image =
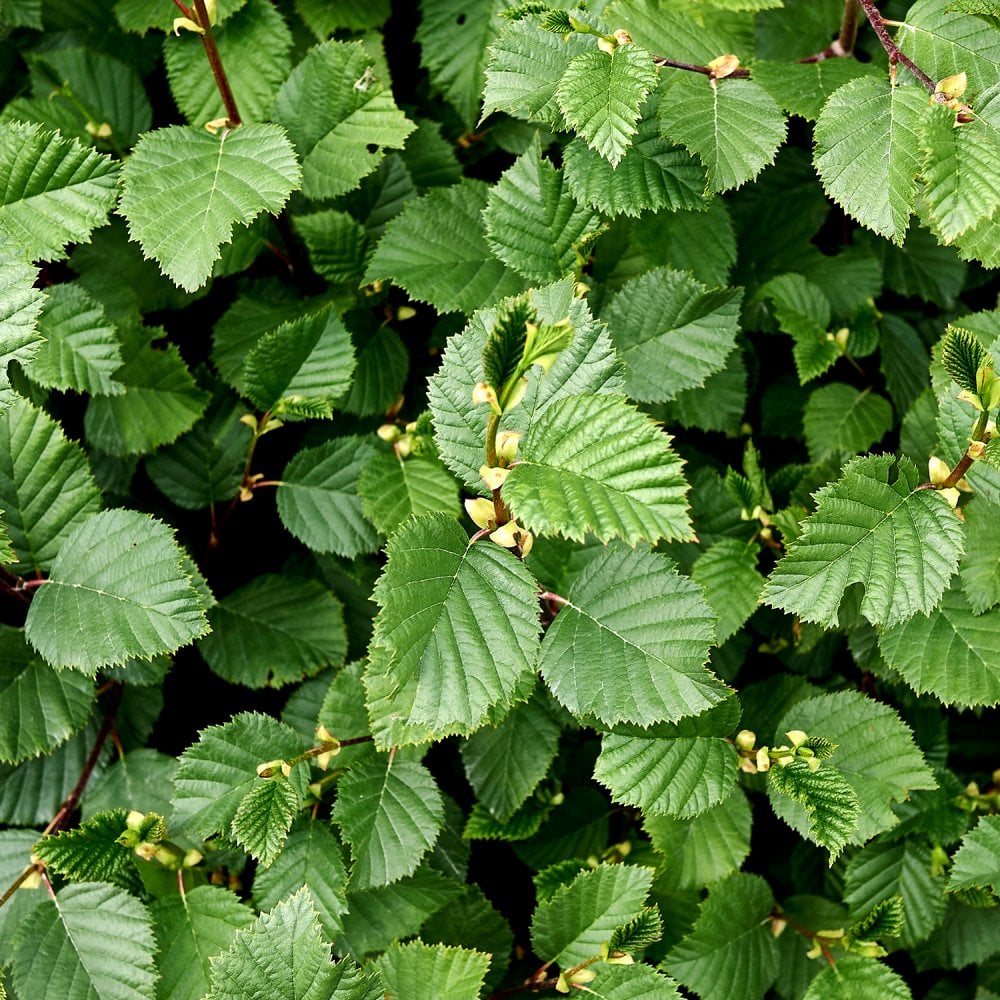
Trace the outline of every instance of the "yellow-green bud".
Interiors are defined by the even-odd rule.
[[[522,436],[520,432],[504,430],[497,435],[497,452],[499,457],[509,462],[513,462],[516,458],[519,442]]]
[[[466,499],[464,503],[466,512],[472,521],[481,529],[487,529],[495,526],[495,519],[496,515],[494,505],[491,501],[484,498]]]
[[[490,490],[496,490],[501,488],[510,473],[509,469],[497,467],[492,467],[484,464],[479,470],[480,476]]]
[[[735,743],[738,749],[745,751],[753,750],[756,742],[756,734],[749,730],[743,729],[735,736]]]
[[[968,83],[967,75],[964,71],[944,78],[937,83],[935,92],[942,95],[947,99],[956,99],[962,97],[967,89]]]
[[[771,763],[767,746],[758,749],[755,761],[756,766],[759,772],[765,772],[770,769]]]
[[[808,736],[805,732],[797,730],[786,732],[786,735],[789,740],[792,747],[796,748],[807,740]]]
[[[474,405],[488,404],[494,412],[498,414],[501,412],[495,388],[487,382],[480,382],[473,388],[472,395],[472,401]]]
[[[400,437],[400,430],[398,426],[394,424],[389,423],[381,425],[378,429],[376,433],[381,440],[388,443],[392,443]]]
[[[414,307],[407,305],[403,305],[397,310],[396,317],[397,320],[403,322],[413,318],[417,315],[417,311]]]

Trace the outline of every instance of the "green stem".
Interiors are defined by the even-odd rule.
[[[934,485],[936,489],[941,490],[952,488],[960,481],[975,461],[968,448],[965,453],[943,482]],[[981,442],[984,438],[989,419],[989,412],[982,412],[979,416],[973,430],[971,437],[972,442]]]
[[[497,467],[499,463],[496,442],[500,421],[501,415],[491,411],[486,432],[486,451],[487,465],[492,468]]]
[[[242,125],[242,120],[215,41],[204,0],[193,0],[196,19],[203,32],[201,39],[227,115],[227,124],[229,128],[236,128]]]

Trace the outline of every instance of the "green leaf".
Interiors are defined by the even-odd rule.
[[[641,912],[652,885],[653,869],[622,865],[601,865],[594,869],[581,872],[571,883],[560,888],[548,899],[537,906],[531,924],[532,947],[537,955],[547,961],[557,962],[563,970],[598,955],[602,945],[610,939],[616,928],[632,919]]]
[[[1000,817],[987,815],[980,818],[975,828],[963,837],[961,846],[953,858],[947,889],[954,891],[976,887],[990,887],[994,893],[1000,894]]]
[[[322,40],[332,34],[336,28],[348,28],[356,30],[381,26],[390,14],[390,0],[340,0],[333,8],[323,0],[295,0],[295,8],[301,18],[315,35]]]
[[[445,514],[431,514],[405,522],[389,541],[387,565],[375,588],[374,597],[380,608],[370,651],[372,662],[365,678],[368,705],[377,744],[385,747],[404,742],[424,742],[432,732],[472,731],[484,722],[491,707],[511,705],[534,668],[538,645],[538,606],[535,581],[511,553],[485,539],[471,545],[464,530]],[[405,741],[397,731],[400,724],[408,735]]]
[[[38,271],[30,265],[20,246],[8,236],[0,234],[0,408],[11,403],[12,395],[8,374],[9,363],[14,359],[26,366],[36,357],[43,344],[43,338],[37,331],[37,321],[47,297],[34,286]]]
[[[1000,699],[1000,609],[995,608],[977,616],[962,590],[956,587],[946,592],[938,606],[929,611],[928,616],[918,616],[881,632],[879,636],[879,648],[889,665],[900,672],[907,684],[919,693],[930,692],[943,703],[973,706],[996,704]]]
[[[331,831],[327,823],[318,819],[307,818],[299,821],[293,826],[282,851],[270,866],[256,873],[253,883],[253,904],[260,911],[271,909],[302,885],[308,885],[325,937],[332,939],[338,939],[343,927],[342,917],[348,910],[346,898],[347,875],[341,846]]]
[[[715,638],[715,619],[696,584],[679,574],[669,559],[646,549],[633,550],[616,542],[591,557],[570,587],[542,643],[539,670],[558,700],[573,713],[594,716],[607,725],[623,722],[644,726],[695,715],[728,698],[730,691],[705,668],[709,649]]]
[[[891,86],[887,80],[865,77],[846,84],[835,92],[824,106],[815,126],[815,167],[830,198],[862,225],[901,246],[915,205],[916,176],[921,166],[919,139],[931,109],[923,88]]]
[[[303,191],[308,198],[330,199],[356,188],[361,179],[376,169],[388,149],[401,149],[415,126],[396,106],[391,92],[374,73],[375,62],[360,42],[328,41],[311,49],[282,86],[275,103],[275,120],[285,126],[302,160]]]
[[[596,978],[586,986],[587,993],[597,1000],[680,1000],[675,981],[661,974],[647,965],[642,964],[628,965],[617,965],[599,964],[593,968],[598,972]]]
[[[767,91],[753,80],[739,79],[713,80],[700,75],[676,71],[666,83],[659,102],[659,124],[661,133],[671,140],[684,146],[700,159],[707,173],[705,193],[726,191],[735,188],[756,177],[765,166],[773,162],[777,151],[786,138],[786,122],[780,108]]]
[[[306,748],[307,743],[289,727],[267,716],[254,713],[242,713],[234,716],[227,724],[202,729],[197,742],[187,748],[181,756],[175,780],[175,810],[173,820],[175,826],[191,837],[203,837],[228,830],[245,795],[262,780],[257,774],[258,765],[269,760],[294,757]],[[295,768],[289,780],[298,783],[300,795],[308,782],[308,768]]]
[[[12,406],[0,413],[0,506],[4,511],[4,521],[17,557],[8,567],[21,576],[29,572],[47,572],[69,535],[100,509],[101,498],[84,454],[78,445],[65,437],[60,426],[45,413],[19,398]]]
[[[21,630],[0,626],[0,698],[6,708],[0,716],[0,762],[14,764],[41,753],[49,752],[85,726],[95,700],[94,686],[91,680],[77,672],[56,670],[41,660],[28,646]]]
[[[715,884],[702,904],[692,931],[668,953],[664,963],[667,971],[705,1000],[724,1000],[736,996],[750,1000],[760,1000],[778,972],[778,954],[774,938],[765,922],[775,905],[769,886],[759,876],[739,873]]]
[[[914,744],[912,733],[889,705],[877,702],[857,692],[846,691],[820,695],[795,703],[785,714],[777,728],[775,742],[784,743],[786,731],[797,729],[839,745],[831,763],[853,788],[861,807],[857,832],[849,842],[863,843],[877,834],[894,827],[899,821],[891,807],[892,803],[905,801],[911,791],[936,788],[936,782],[921,753]],[[801,833],[806,829],[806,814],[786,800],[779,802],[772,799],[772,805],[780,816]],[[817,774],[826,769],[825,763]]]
[[[362,890],[390,884],[413,874],[438,837],[444,822],[444,808],[441,794],[430,772],[420,763],[395,760],[382,756],[356,765],[339,780],[337,800],[332,816],[350,847],[354,863],[351,873],[352,890]]]
[[[117,195],[118,163],[83,146],[79,142],[25,123],[0,124],[0,174],[7,178],[0,200],[0,233],[10,239],[32,260],[56,260],[64,258],[66,243],[86,243],[92,231],[106,222]]]
[[[919,613],[928,614],[935,608],[956,569],[964,545],[962,526],[944,498],[919,486],[918,470],[908,459],[874,455],[855,458],[845,466],[841,478],[816,492],[817,511],[803,522],[803,532],[774,570],[764,591],[766,603],[827,627],[836,627],[838,609],[847,587],[857,583],[865,586],[860,611],[871,623],[893,626]]]
[[[826,102],[841,86],[859,77],[877,75],[878,71],[873,64],[864,64],[852,58],[830,58],[811,63],[800,63],[757,59],[753,65],[753,77],[786,112],[814,121],[819,117]]]
[[[144,0],[117,0],[114,6],[114,13],[119,23],[125,31],[144,34],[152,28],[170,32],[176,10],[170,8],[154,9]],[[247,0],[218,0],[216,8],[217,23],[221,23],[244,6]]]
[[[886,399],[868,389],[860,392],[852,386],[837,382],[826,385],[816,390],[810,395],[803,414],[803,426],[811,462],[818,463],[832,457],[855,454],[868,449],[883,439],[893,425],[892,408]]]
[[[802,1000],[911,1000],[912,995],[904,980],[894,971],[879,961],[851,955],[846,955],[838,958],[835,967],[825,966],[813,980]]]
[[[162,445],[171,443],[192,428],[206,408],[209,397],[196,383],[175,344],[161,350],[145,345],[133,352],[126,350],[127,362],[114,372],[115,381],[125,388],[120,395],[96,396],[89,401],[84,424],[88,441],[105,453],[119,457],[150,453]]]
[[[963,508],[967,535],[971,543],[968,548],[960,566],[961,586],[970,606],[976,614],[981,614],[1000,604],[1000,505],[988,501],[980,496]]]
[[[518,461],[504,485],[504,498],[518,519],[533,532],[558,534],[581,541],[589,531],[604,541],[619,535],[632,545],[644,538],[650,541],[688,537],[691,528],[684,497],[688,487],[680,471],[681,463],[671,447],[672,439],[622,397],[610,396],[569,396],[555,401],[527,430]]]
[[[610,54],[594,49],[575,56],[571,59],[558,84],[556,94],[558,105],[570,127],[574,129],[590,147],[616,167],[631,144],[637,129],[641,106],[652,89],[656,86],[657,78],[651,54],[637,44],[618,45]]]
[[[940,361],[948,375],[962,389],[978,395],[977,377],[979,369],[985,366],[992,368],[993,362],[989,351],[974,334],[957,326],[951,325],[940,343]]]
[[[895,895],[877,904],[864,918],[851,927],[850,932],[854,940],[877,941],[889,937],[900,937],[904,924],[904,901],[902,895]]]
[[[585,247],[598,234],[600,219],[594,211],[578,204],[567,188],[562,171],[542,157],[538,137],[489,192],[483,216],[488,244],[497,257],[528,280],[537,283],[553,282],[578,270],[585,257]]]
[[[500,840],[508,842],[524,841],[534,837],[544,822],[550,810],[548,806],[536,798],[530,798],[525,802],[506,820],[500,821],[482,803],[476,803],[471,810],[462,834],[465,840]]]
[[[481,728],[460,747],[466,776],[479,801],[501,822],[508,821],[526,801],[546,774],[556,754],[561,727],[540,696],[535,695],[530,702],[516,706],[495,728]]]
[[[398,334],[390,326],[383,326],[365,343],[358,349],[356,367],[350,390],[338,403],[339,410],[361,416],[385,414],[399,398],[409,369],[409,354]]]
[[[134,856],[132,850],[118,840],[126,830],[126,809],[120,808],[95,815],[79,827],[41,839],[35,846],[34,852],[50,870],[78,882],[111,882],[129,867]],[[162,838],[162,819],[160,834]]]
[[[300,790],[280,774],[256,783],[243,798],[237,809],[232,822],[232,833],[237,842],[251,855],[256,858],[263,869],[269,867],[282,851],[295,815],[301,804]]]
[[[833,338],[826,336],[832,313],[830,300],[819,286],[797,273],[787,273],[773,278],[764,285],[760,294],[772,300],[776,319],[781,330],[791,335],[794,341],[793,354],[800,384],[804,384],[827,371],[841,355],[840,347]]]
[[[383,975],[387,995],[413,1000],[478,1000],[485,976],[489,966],[489,956],[481,952],[462,948],[428,945],[418,940],[404,944],[395,943],[374,963]]]
[[[261,409],[292,418],[298,417],[297,408],[301,407],[305,416],[332,416],[334,402],[350,388],[355,361],[351,338],[341,319],[331,307],[298,317],[264,334],[247,353],[243,368],[243,382],[246,395]]]
[[[421,197],[409,200],[400,214],[390,221],[369,265],[364,281],[389,280],[405,289],[411,298],[430,303],[440,312],[462,311],[467,313],[519,292],[524,287],[522,279],[493,256],[487,243],[482,213],[487,204],[488,187],[482,182],[465,179],[457,185],[433,190]],[[448,230],[442,230],[441,218],[449,219]]]
[[[249,226],[263,211],[278,213],[300,182],[300,170],[289,140],[278,126],[258,123],[214,136],[203,130],[179,126],[160,129],[142,136],[123,169],[120,211],[128,222],[131,239],[140,243],[146,256],[155,258],[164,274],[185,290],[193,291],[205,284],[221,254],[220,248],[232,240],[234,225]]]
[[[86,820],[99,812],[120,807],[145,813],[156,812],[169,821],[172,811],[171,796],[177,763],[176,759],[151,749],[140,748],[127,753],[116,761],[88,785],[83,799],[82,814]]]
[[[691,571],[691,577],[704,591],[706,599],[718,618],[716,642],[720,645],[737,633],[758,606],[765,581],[757,570],[757,549],[734,539],[722,539],[711,546],[700,556]]]
[[[109,1000],[147,1000],[155,994],[157,975],[153,959],[155,945],[148,912],[140,902],[121,889],[102,883],[85,883],[63,887],[56,899],[39,905],[18,929],[11,955],[13,959],[13,984],[19,996],[50,1000],[62,997],[98,997]]]
[[[816,772],[810,769],[805,760],[796,759],[784,766],[774,764],[768,772],[767,785],[773,801],[776,795],[791,799],[803,806],[808,818],[808,838],[828,850],[831,866],[857,831],[860,808],[858,798],[851,786],[834,765],[824,764]]]
[[[742,290],[707,288],[688,272],[658,267],[625,283],[603,310],[601,318],[607,323],[616,346],[627,364],[627,387],[630,398],[644,401],[661,402],[673,399],[682,391],[703,386],[709,376],[722,370],[734,348],[739,325]]]
[[[457,483],[438,461],[419,458],[402,459],[393,451],[374,455],[366,462],[358,478],[357,487],[364,513],[381,534],[388,536],[411,516],[440,511],[458,517],[460,508]]]
[[[364,552],[374,551],[378,545],[378,533],[363,515],[362,501],[358,493],[359,477],[366,464],[377,454],[373,444],[359,437],[333,439],[314,448],[301,449],[287,465],[277,492],[277,509],[283,524],[297,538],[316,553],[333,553],[350,558]]]
[[[210,633],[199,642],[199,650],[213,671],[226,680],[253,688],[270,687],[277,688],[315,674],[328,666],[340,666],[347,652],[342,606],[325,587],[314,581],[267,574],[257,577],[225,598],[209,612]]]
[[[208,627],[201,598],[184,569],[182,552],[167,525],[135,511],[111,510],[96,514],[73,528],[52,564],[49,579],[35,594],[24,627],[29,642],[49,662],[57,666],[71,666],[91,673],[104,666],[171,652],[203,635]],[[66,621],[75,624],[72,630],[65,628]]]
[[[269,117],[279,87],[288,75],[291,68],[292,33],[277,9],[263,0],[246,0],[239,10],[212,29],[219,55],[238,103],[241,118],[244,123],[259,122]],[[206,122],[227,118],[227,112],[212,73],[206,72],[205,53],[200,37],[192,32],[181,32],[178,38],[169,33],[164,42],[164,56],[171,93],[177,106],[190,125],[201,128]]]
[[[349,213],[332,210],[328,210],[295,217],[294,228],[305,242],[313,269],[330,283],[349,283],[356,286],[360,281],[367,245],[367,237],[362,226]]]
[[[615,801],[639,807],[647,815],[669,815],[681,818],[691,818],[723,802],[734,791],[737,774],[737,757],[727,738],[734,730],[739,717],[738,704],[734,698],[700,716],[684,720],[674,725],[659,725],[647,733],[640,729],[625,734],[605,733],[602,739],[602,748],[594,770],[594,779],[609,788]]]
[[[161,976],[156,995],[159,1000],[204,996],[209,988],[211,973],[211,960],[228,949],[236,933],[254,923],[253,912],[232,892],[219,886],[203,885],[189,890],[183,895],[161,897],[152,904],[153,927],[158,950],[157,963]]]

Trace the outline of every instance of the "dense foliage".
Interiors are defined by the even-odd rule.
[[[1000,993],[1000,482],[1000,309],[1000,2],[986,0],[592,0],[576,9],[509,0],[194,0],[0,0],[0,958],[0,997],[23,1000],[463,1000],[578,992],[604,999],[989,1000]]]

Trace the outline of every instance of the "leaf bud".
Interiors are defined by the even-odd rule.
[[[182,868],[191,868],[201,863],[203,859],[203,854],[197,848],[190,848],[185,853],[182,860]]]
[[[179,36],[181,30],[189,31],[201,35],[205,35],[205,30],[193,20],[186,17],[173,18],[173,32],[175,36]]]
[[[808,739],[808,734],[802,731],[796,730],[786,732],[786,735],[789,740],[792,747],[797,748]]]
[[[973,781],[968,783],[965,789],[965,794],[970,797],[979,797],[981,794],[980,788],[977,782]]]
[[[619,965],[634,965],[634,959],[631,954],[620,952],[613,952],[605,960],[606,964]]]
[[[255,415],[251,413],[247,413],[240,417],[239,422],[247,426],[256,433],[258,426],[258,421]]]
[[[986,452],[986,442],[982,441],[971,441],[967,451],[968,455],[975,461],[981,460],[984,456]]]
[[[530,532],[522,531],[519,543],[522,557],[526,557],[530,552],[533,547],[534,535]]]
[[[842,353],[846,353],[848,340],[850,335],[850,330],[846,327],[841,327],[833,336],[834,342],[836,342]]]
[[[498,415],[501,413],[496,391],[494,387],[488,383],[484,382],[480,382],[473,388],[472,395],[472,401],[474,405],[489,404],[491,410]]]
[[[938,82],[935,88],[935,93],[941,95],[948,100],[962,97],[967,89],[968,83],[967,73],[963,72],[945,77]]]
[[[792,755],[787,754],[780,756],[776,759],[775,763],[782,767],[786,767],[793,762],[796,758]]]
[[[597,45],[600,50],[610,55],[614,52],[618,45],[617,41],[612,37],[605,37],[603,36],[598,38]]]
[[[633,40],[630,34],[625,29],[619,28],[612,33],[619,45],[624,45],[631,44]]]
[[[285,761],[281,759],[276,759],[259,764],[255,770],[259,778],[269,779],[275,777],[280,773],[283,773],[284,769],[287,765]]]
[[[504,459],[509,463],[515,461],[519,442],[522,436],[520,432],[505,430],[499,433],[497,437],[497,452],[500,458]]]
[[[710,71],[711,77],[715,79],[721,79],[729,76],[737,70],[740,66],[739,58],[734,54],[724,54],[708,62],[707,67]]]
[[[564,973],[561,973],[558,978],[555,988],[556,992],[564,994],[568,994],[571,992],[571,988],[566,978]]]
[[[838,929],[826,930],[820,930],[816,931],[817,937],[821,937],[827,940],[838,940],[844,937],[846,932],[844,928],[836,928]]]
[[[597,973],[592,968],[584,968],[578,970],[569,977],[568,982],[575,986],[583,986],[593,981],[597,977]]]
[[[86,130],[93,138],[102,139],[110,138],[112,134],[112,129],[109,123],[105,121],[99,124],[89,120],[86,124]]]
[[[756,742],[756,734],[752,731],[744,729],[737,734],[734,741],[738,749],[746,751],[753,750]]]
[[[154,859],[164,866],[172,870],[177,870],[180,865],[180,859],[177,853],[168,846],[160,844],[156,849],[152,856],[145,859],[150,861]]]
[[[815,773],[821,767],[821,759],[815,756],[811,756],[806,759],[807,766],[811,772]]]
[[[35,867],[33,871],[23,879],[18,888],[21,889],[32,890],[37,889],[42,885],[41,871],[39,867]],[[40,863],[32,855],[32,860],[34,864],[39,865]]]
[[[484,482],[490,490],[496,490],[501,488],[510,473],[509,469],[497,467],[492,467],[484,464],[479,470],[480,475]]]
[[[215,135],[221,130],[229,127],[229,119],[226,117],[221,117],[205,122],[204,128],[213,135]]]
[[[521,533],[521,529],[515,520],[512,520],[494,530],[489,536],[492,541],[504,548],[514,548],[518,543],[518,537]]]
[[[762,773],[768,771],[771,765],[768,749],[766,746],[758,749],[756,754],[755,763],[758,771]]]
[[[401,432],[397,425],[389,423],[379,426],[376,432],[379,438],[384,442],[391,443],[397,440],[400,436]]]
[[[134,849],[136,855],[146,861],[152,861],[156,856],[159,849],[157,845],[148,841],[144,841],[137,844]]]
[[[484,498],[466,499],[464,503],[466,512],[472,521],[481,529],[488,529],[495,526],[495,519],[496,515],[494,505],[491,501]]]
[[[508,411],[518,406],[524,399],[528,386],[528,381],[526,377],[521,377],[513,388],[505,404],[505,410]],[[534,363],[541,363],[537,361]]]
[[[146,817],[144,813],[136,810],[131,810],[126,817],[126,828],[131,831],[139,831],[145,821]]]
[[[937,456],[931,456],[928,462],[928,469],[930,481],[936,485],[945,481],[950,473],[950,466]]]
[[[412,437],[409,435],[402,435],[394,444],[394,450],[399,458],[404,459],[411,454],[413,445]]]
[[[961,401],[969,404],[982,413],[985,409],[984,405],[978,394],[964,388],[956,397]]]
[[[741,771],[748,774],[755,774],[759,772],[754,761],[749,758],[741,757],[738,766]]]
[[[415,317],[417,315],[417,311],[414,307],[407,305],[399,307],[396,313],[396,319],[401,322],[404,322]]]
[[[781,918],[772,918],[771,925],[771,932],[773,937],[777,938],[783,933],[787,926],[787,921]]]
[[[850,951],[864,958],[877,958],[886,954],[885,949],[875,942],[855,942]]]

